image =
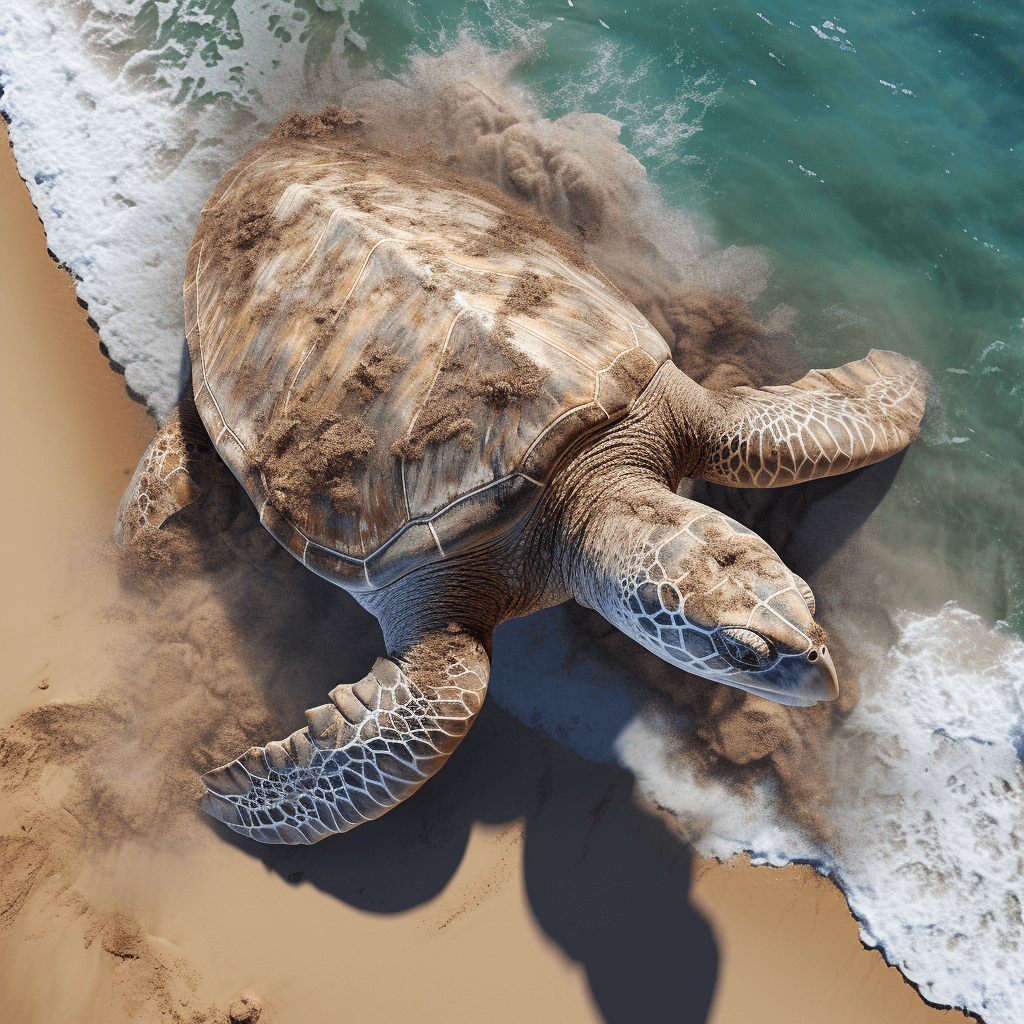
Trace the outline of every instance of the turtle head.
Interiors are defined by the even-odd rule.
[[[613,623],[663,659],[692,673],[789,705],[804,706],[838,697],[838,683],[825,632],[814,620],[815,600],[807,584],[787,567],[767,543],[739,523],[707,507],[679,498],[686,507],[684,521],[671,527],[657,526],[637,530],[615,573],[597,595],[596,607]]]

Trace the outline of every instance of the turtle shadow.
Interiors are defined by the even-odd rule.
[[[718,951],[708,924],[688,902],[693,852],[664,823],[635,806],[632,777],[616,765],[591,763],[515,717],[491,700],[446,767],[413,797],[374,823],[309,847],[261,847],[215,823],[210,825],[225,839],[294,884],[309,884],[361,910],[392,915],[422,905],[439,895],[459,870],[475,822],[498,826],[514,823],[522,830],[523,882],[534,916],[547,935],[584,968],[596,1003],[608,1024],[624,1024],[638,1020],[701,1024],[706,1020],[718,971]],[[470,886],[460,916],[476,910]],[[494,934],[494,954],[506,955],[501,934]]]
[[[374,823],[310,847],[264,847],[211,821],[216,833],[294,885],[310,884],[357,909],[389,915],[420,907],[441,895],[460,869],[475,823],[498,826],[521,822],[523,882],[534,916],[549,937],[585,969],[595,1002],[608,1024],[644,1021],[705,1022],[718,973],[718,950],[708,924],[689,903],[691,848],[661,820],[636,806],[633,776],[613,763],[612,739],[635,707],[608,699],[607,734],[590,743],[591,761],[529,725],[531,706],[551,705],[547,728],[571,711],[573,665],[558,664],[554,654],[578,619],[557,608],[503,625],[496,636],[492,691],[511,711],[489,698],[476,724],[446,765],[422,790]],[[270,592],[274,606],[293,605],[296,625],[272,659],[258,642],[248,648],[249,671],[277,696],[272,700],[288,732],[300,722],[302,709],[321,703],[334,683],[360,677],[384,649],[378,625],[352,598],[287,559],[277,558]],[[693,496],[756,528],[796,571],[812,579],[822,573],[888,491],[900,462],[896,458],[850,475],[774,492],[735,491],[696,483]],[[233,589],[237,579],[221,596],[241,632],[252,628],[252,588]],[[598,675],[621,676],[622,668],[596,650],[587,654]],[[290,675],[286,694],[267,666],[295,659],[301,662]],[[495,952],[501,954],[501,935],[494,935]],[[524,702],[513,699],[519,690],[529,691]]]
[[[558,690],[573,680],[572,667],[557,660],[570,621],[561,607],[504,624],[496,637],[491,693],[476,723],[444,768],[417,793],[376,821],[310,847],[263,846],[207,818],[207,828],[293,885],[310,885],[364,912],[394,915],[420,906],[430,922],[429,902],[442,895],[462,864],[474,828],[522,833],[508,862],[514,872],[522,862],[524,890],[539,926],[586,971],[595,1001],[609,1024],[625,1024],[634,1020],[704,1022],[717,976],[718,953],[708,925],[688,903],[692,852],[678,836],[633,803],[633,776],[612,762],[611,741],[630,713],[629,701],[608,706],[608,728],[591,750],[603,763],[587,759],[524,721],[536,705],[553,709],[545,724],[551,729],[574,699]],[[286,734],[301,724],[304,709],[323,703],[334,684],[359,679],[385,650],[379,624],[351,596],[310,572],[269,539],[240,488],[220,487],[176,516],[182,528],[202,535],[198,568],[239,643],[229,645],[230,655],[243,663],[248,690],[220,698],[223,713],[242,720],[250,707],[257,709],[255,742]],[[472,885],[448,894],[465,903],[457,912],[472,914]],[[500,931],[493,936],[495,956],[508,955]],[[197,631],[209,632],[203,603],[197,611]],[[528,695],[520,705],[511,703],[522,690]]]
[[[728,515],[754,530],[766,540],[792,570],[810,579],[817,576],[834,555],[845,549],[890,490],[907,453],[906,448],[888,459],[839,476],[827,477],[778,490],[733,488],[692,480],[689,496]]]

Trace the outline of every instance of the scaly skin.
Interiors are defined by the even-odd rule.
[[[779,703],[804,706],[839,696],[824,630],[813,621],[813,599],[805,582],[790,571],[764,541],[735,521],[696,502],[671,495],[658,503],[661,513],[644,522],[621,512],[608,517],[602,528],[588,535],[588,544],[605,551],[614,536],[613,556],[604,556],[573,577],[578,599],[601,612],[609,621],[663,659],[692,673],[765,696]]]
[[[381,622],[389,653],[361,682],[335,687],[330,703],[307,713],[308,725],[280,743],[267,744],[206,775],[205,809],[236,830],[264,842],[310,843],[380,815],[415,791],[445,761],[475,719],[485,695],[493,630],[503,621],[573,598],[601,612],[609,621],[667,661],[695,673],[787,704],[806,705],[839,695],[824,630],[813,621],[814,595],[763,540],[734,520],[674,493],[684,475],[737,486],[778,486],[851,470],[895,454],[915,437],[924,408],[927,377],[917,364],[893,353],[876,353],[834,371],[813,371],[791,387],[707,393],[669,363],[660,369],[626,416],[568,451],[533,511],[486,546],[416,570],[386,587],[357,597]],[[140,474],[158,452],[186,450],[181,420],[170,422],[143,460]],[[187,471],[196,463],[192,455],[179,464]]]
[[[122,500],[115,525],[115,542],[120,546],[129,545],[140,530],[159,528],[167,518],[198,498],[206,486],[230,481],[231,475],[219,457],[202,424],[191,397],[191,384],[187,383],[182,398],[170,419],[157,434],[142,457]]]
[[[380,815],[413,793],[445,763],[474,721],[484,700],[489,671],[488,657],[476,640],[454,627],[412,648],[402,660],[378,659],[370,673],[356,684],[341,684],[330,692],[331,703],[306,712],[308,725],[282,741],[249,750],[236,761],[204,777],[208,788],[202,807],[236,831],[266,843],[310,844],[330,834],[344,832]]]

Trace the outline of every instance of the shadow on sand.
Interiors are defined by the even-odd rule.
[[[585,968],[596,1003],[608,1024],[706,1021],[718,971],[718,953],[709,926],[689,903],[691,849],[662,821],[641,810],[633,799],[633,777],[616,765],[590,762],[488,700],[479,720],[443,770],[416,795],[374,823],[311,847],[266,847],[234,834],[218,823],[209,823],[222,837],[292,882],[306,882],[362,910],[389,915],[419,906],[441,892],[459,868],[474,821],[496,825],[521,820],[524,824],[525,889],[537,920],[551,938]],[[694,496],[757,528],[797,571],[815,581],[815,590],[830,589],[820,573],[885,495],[899,466],[899,458],[845,477],[775,492],[734,491],[697,484]],[[285,577],[290,603],[320,609],[287,647],[304,651],[301,680],[277,706],[293,729],[305,707],[320,703],[337,680],[360,676],[383,649],[378,624],[348,597],[294,564],[278,564],[278,580]],[[554,610],[502,626],[523,644]],[[251,601],[224,592],[222,596],[241,632],[252,613]],[[261,666],[254,646],[251,653],[253,677],[269,678],[271,659]],[[549,681],[553,689],[563,680],[553,665]]]
[[[414,797],[374,823],[311,847],[260,847],[217,824],[213,826],[230,841],[291,881],[306,881],[360,909],[388,914],[420,905],[441,891],[459,867],[474,821],[496,825],[520,819],[524,822],[525,888],[535,916],[548,935],[585,968],[595,1000],[608,1024],[642,1021],[700,1023],[706,1020],[717,974],[718,954],[708,925],[688,902],[692,854],[662,822],[646,814],[632,803],[633,779],[619,767],[589,763],[489,701],[470,734],[440,773]],[[502,954],[502,939],[494,936],[495,956]]]

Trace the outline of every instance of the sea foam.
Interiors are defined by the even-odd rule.
[[[202,3],[148,3],[139,11],[127,0],[74,4],[59,0],[25,0],[8,4],[0,26],[0,83],[15,156],[47,233],[49,247],[76,278],[79,298],[85,302],[112,359],[125,368],[126,382],[163,419],[175,404],[184,339],[180,289],[189,247],[205,200],[229,166],[290,109],[326,106],[350,80],[345,64],[326,57],[313,75],[305,69],[307,54],[328,35],[338,46],[352,35],[348,16],[357,3],[295,21],[296,8],[283,0],[227,6],[215,18]]]
[[[1008,1024],[1024,1019],[1024,982],[1020,968],[1024,934],[1021,914],[1024,874],[1024,643],[950,602],[934,615],[903,614],[898,643],[876,656],[864,679],[864,696],[833,741],[830,752],[839,789],[825,812],[836,833],[829,853],[817,848],[772,812],[772,794],[760,789],[752,798],[740,797],[724,785],[700,783],[674,759],[663,722],[638,715],[616,741],[622,761],[635,773],[649,798],[694,822],[697,850],[720,858],[747,851],[755,863],[777,865],[804,860],[835,879],[860,922],[862,942],[877,947],[934,1003],[966,1008],[992,1024]]]
[[[496,639],[492,695],[513,713],[594,760],[618,759],[632,770],[647,797],[678,815],[702,854],[726,857],[745,850],[757,864],[807,862],[833,877],[846,894],[867,944],[879,947],[932,1002],[967,1008],[992,1024],[1024,1020],[1024,991],[1020,969],[1024,883],[1024,717],[1024,644],[952,603],[931,614],[902,616],[898,643],[874,656],[861,701],[830,745],[832,765],[841,785],[825,810],[836,837],[826,852],[783,815],[768,785],[741,794],[725,783],[699,779],[673,751],[690,723],[657,700],[639,701],[625,674],[572,641],[569,618],[560,610],[502,628]],[[309,31],[285,31],[297,8],[280,0],[227,7],[215,22],[200,4],[146,4],[153,25],[142,24],[126,0],[104,0],[74,7],[60,0],[14,0],[0,30],[0,79],[15,152],[55,254],[72,272],[112,358],[125,367],[127,383],[163,417],[176,400],[183,335],[180,289],[188,248],[203,203],[220,175],[267,127],[294,106],[310,109],[333,101],[352,79],[339,55],[345,39],[359,46],[345,7],[310,19]],[[329,36],[328,44],[311,75],[308,55]]]

